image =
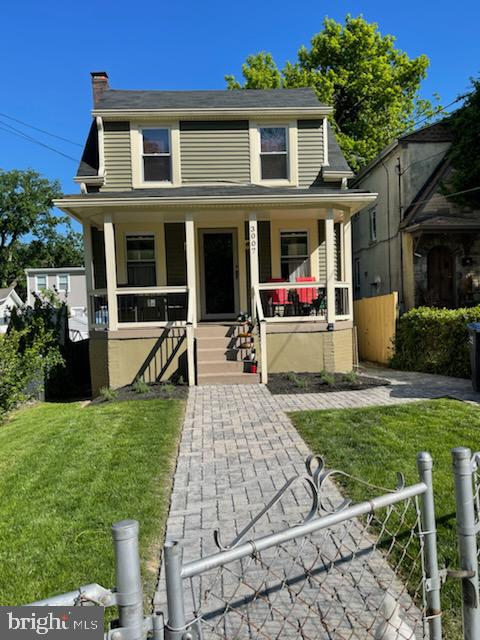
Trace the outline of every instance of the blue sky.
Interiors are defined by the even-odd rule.
[[[0,91],[0,112],[9,115],[82,144],[89,128],[91,104],[90,70],[107,70],[113,88],[163,89],[225,88],[224,74],[239,74],[241,65],[247,55],[262,50],[271,51],[280,66],[288,59],[293,60],[300,45],[309,43],[311,36],[320,30],[323,18],[327,15],[341,21],[347,13],[364,15],[367,20],[377,22],[382,33],[391,33],[396,37],[398,46],[412,56],[426,53],[431,61],[428,77],[422,87],[422,95],[429,98],[435,91],[440,94],[442,104],[447,104],[468,87],[469,77],[480,75],[480,39],[478,35],[480,2],[469,0],[451,3],[428,0],[396,2],[374,1],[355,2],[308,0],[296,3],[282,0],[263,2],[192,1],[186,0],[167,3],[163,0],[136,2],[117,0],[72,2],[68,0],[24,0],[2,4],[0,56],[3,61],[3,76]],[[74,162],[12,135],[0,129],[0,167],[4,169],[32,167],[50,178],[59,178],[65,193],[75,193],[79,189],[72,181],[76,166]],[[80,148],[20,127],[40,140],[76,158],[81,154]],[[0,115],[0,122],[15,123]]]

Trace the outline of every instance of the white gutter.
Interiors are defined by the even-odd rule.
[[[333,113],[333,108],[328,106],[316,108],[309,107],[283,108],[274,107],[262,109],[246,108],[225,108],[217,109],[207,108],[203,109],[199,108],[185,109],[125,109],[118,108],[112,109],[93,109],[91,114],[95,117],[104,117],[110,120],[114,119],[137,118],[172,118],[179,119],[183,118],[200,119],[207,117],[223,118],[235,116],[250,117],[266,116],[299,118],[307,116],[314,118],[322,117]]]

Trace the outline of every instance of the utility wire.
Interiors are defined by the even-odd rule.
[[[81,144],[66,138],[50,132],[30,124],[26,122],[8,115],[0,112],[0,116],[16,122],[37,131],[76,146],[83,147]]]
[[[48,145],[26,134],[6,123],[0,120],[0,125],[6,125],[4,126],[0,126],[0,130],[4,131],[16,136],[24,139],[47,149],[76,163],[78,163],[78,159],[74,158],[74,157],[64,153],[55,148]]]
[[[478,191],[480,190],[480,186],[456,192],[449,194],[437,194],[439,193],[434,194],[429,198],[422,200],[414,200],[408,205],[401,208],[406,208],[420,204],[427,203],[425,202],[430,202],[436,197],[445,198],[449,198],[467,193]]]
[[[447,109],[451,106],[457,103],[466,97],[463,95],[458,97],[444,107],[440,106],[429,115],[424,116],[419,120],[414,122],[396,135],[397,138],[401,136],[411,129],[416,127],[423,122],[430,119],[437,114]]]

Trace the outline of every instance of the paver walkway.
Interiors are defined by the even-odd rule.
[[[304,473],[304,462],[309,450],[291,423],[286,412],[295,410],[355,407],[401,403],[443,396],[476,401],[480,395],[472,393],[469,381],[422,374],[406,373],[370,367],[364,372],[391,379],[392,385],[363,391],[274,396],[263,385],[241,386],[210,386],[193,388],[189,394],[166,534],[167,538],[181,541],[184,549],[184,563],[217,552],[212,531],[219,526],[224,541],[228,543],[264,506],[291,476]],[[334,578],[332,585],[328,586],[328,598],[337,602],[337,608],[329,609],[336,631],[323,637],[372,637],[373,631],[340,635],[338,630],[349,621],[344,619],[344,608],[360,608],[377,610],[386,587],[401,599],[403,607],[410,610],[411,620],[419,617],[384,559],[371,546],[372,542],[361,526],[355,526],[347,532],[341,528],[328,540],[323,540],[325,558],[336,558],[347,550],[362,548],[372,553],[366,567],[351,563],[349,579],[343,574]],[[234,632],[225,625],[210,635],[204,631],[204,637],[262,637],[303,638],[318,637],[318,618],[315,629],[309,631],[309,620],[304,610],[289,613],[298,621],[298,629],[275,629],[273,615],[261,624],[262,633],[253,631],[260,624],[253,614],[243,630]],[[276,510],[263,519],[247,539],[297,524],[308,511],[308,497],[299,487],[290,493]],[[223,574],[220,598],[229,599],[237,576],[230,575],[230,583]],[[165,603],[164,580],[161,576],[155,601],[163,610]],[[342,498],[332,483],[327,486],[328,498],[336,505]],[[276,594],[278,611],[292,605],[292,599],[286,602],[281,601],[285,594]],[[307,559],[319,563],[318,550],[311,548]],[[313,590],[313,601],[318,600],[318,588],[311,584],[308,588]],[[284,565],[279,571],[286,578],[290,577]],[[366,626],[375,622],[375,613],[365,622]],[[303,603],[308,600],[308,590],[303,592]],[[205,590],[205,583],[198,588]]]

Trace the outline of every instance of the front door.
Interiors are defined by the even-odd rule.
[[[211,229],[207,230],[200,230],[201,287],[202,319],[229,319],[234,318],[239,314],[238,303],[238,269],[237,246],[237,235],[235,229]]]
[[[442,246],[436,246],[431,249],[427,256],[428,302],[433,306],[450,308],[454,307],[454,262],[452,252],[448,247]]]

